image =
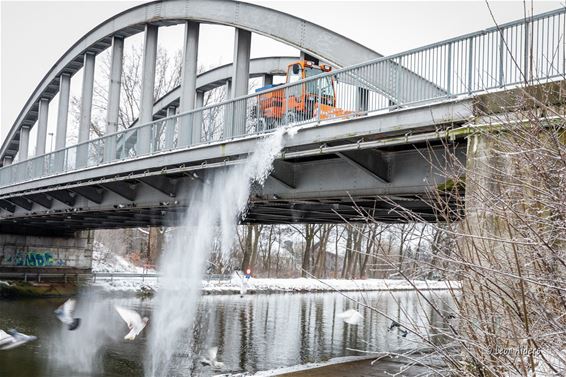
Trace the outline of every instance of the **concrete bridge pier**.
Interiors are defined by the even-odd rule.
[[[562,318],[566,296],[562,290],[548,288],[554,285],[559,286],[560,276],[564,276],[565,266],[558,260],[566,249],[563,234],[563,192],[560,188],[563,183],[563,158],[566,142],[563,123],[566,86],[563,81],[503,93],[489,94],[477,98],[477,111],[480,116],[476,132],[469,136],[467,155],[465,186],[465,206],[466,218],[462,221],[456,260],[462,260],[462,288],[461,316],[474,326],[464,326],[468,338],[481,339],[493,349],[528,349],[530,356],[546,342],[559,344],[559,336],[539,334],[553,334],[564,327],[564,321],[550,324],[540,318]],[[473,346],[469,349],[480,365],[493,365],[493,354],[483,346]],[[529,356],[525,358],[526,368],[532,371],[535,360]],[[505,371],[505,365],[494,373]]]
[[[7,277],[11,280],[19,280],[24,278],[22,273],[29,274],[30,279],[37,280],[37,274],[65,274],[90,273],[92,265],[94,230],[88,230],[75,232],[72,236],[42,236],[15,234],[0,234],[0,280],[4,278],[1,274],[14,274],[13,277]],[[62,276],[57,280],[63,280]]]

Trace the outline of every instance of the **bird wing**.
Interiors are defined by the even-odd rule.
[[[75,308],[76,302],[74,299],[68,299],[63,305],[63,311],[67,317],[71,318]]]
[[[350,317],[344,319],[345,322],[352,325],[357,325],[361,323],[363,319],[363,317],[359,312],[355,311],[354,310]]]
[[[336,318],[341,318],[347,323],[352,325],[356,325],[360,323],[363,318],[363,316],[357,311],[353,309],[350,309],[346,311],[345,312],[336,314]]]
[[[211,361],[215,361],[217,357],[217,355],[218,347],[213,347],[208,350],[208,354]]]
[[[16,336],[21,335],[21,333],[20,333],[14,329],[10,329],[6,331],[7,333],[13,337],[18,337]]]
[[[73,322],[71,314],[74,309],[75,304],[74,300],[70,299],[63,304],[57,308],[54,312],[58,319],[65,324],[69,325]]]
[[[349,309],[341,313],[336,314],[336,317],[341,318],[348,318],[352,316],[352,315],[357,312],[353,309]]]
[[[14,329],[11,329],[7,331],[11,336],[14,342],[21,342],[31,337],[27,335],[19,332]]]
[[[12,342],[14,338],[3,330],[0,330],[0,346],[7,344]]]
[[[0,344],[0,350],[7,350],[15,348],[32,341],[36,340],[37,338],[36,336],[32,336],[17,332],[16,330],[8,330],[9,335],[11,339],[7,341]]]
[[[127,309],[117,306],[115,306],[115,308],[121,317],[127,324],[130,329],[134,328],[135,327],[143,326],[143,322],[140,315],[136,312],[132,310]]]
[[[10,335],[3,330],[0,330],[0,341],[6,338],[11,338],[11,335]]]

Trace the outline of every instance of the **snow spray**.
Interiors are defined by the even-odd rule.
[[[279,129],[258,142],[255,151],[245,162],[226,171],[215,172],[206,182],[192,192],[189,206],[184,217],[182,227],[175,232],[175,237],[162,256],[159,267],[161,276],[158,290],[154,299],[155,303],[152,316],[149,323],[150,330],[145,369],[145,376],[150,377],[162,377],[170,375],[171,368],[179,368],[171,361],[181,348],[187,352],[183,356],[184,362],[189,362],[192,342],[192,329],[197,310],[205,264],[216,240],[220,237],[222,254],[226,255],[233,246],[238,218],[246,210],[251,184],[255,182],[262,185],[270,173],[274,159],[281,149],[285,130]],[[185,349],[188,338],[189,349]],[[187,375],[186,369],[182,375]]]
[[[75,331],[69,331],[67,325],[59,324],[49,337],[49,359],[53,368],[69,370],[82,375],[93,375],[102,369],[103,347],[111,342],[118,342],[124,329],[123,322],[116,316],[108,315],[114,312],[111,302],[102,298],[90,290],[86,290],[80,294],[77,300],[77,307],[74,317],[82,318],[80,325]]]

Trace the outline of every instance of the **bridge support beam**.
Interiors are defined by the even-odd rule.
[[[78,143],[83,143],[88,141],[90,132],[91,119],[93,95],[95,63],[95,54],[91,52],[86,52],[84,56],[83,77],[80,110],[80,116],[78,138]],[[76,159],[78,168],[83,167],[87,165],[88,157],[88,145],[85,144],[78,146]]]
[[[39,112],[37,125],[38,127],[37,132],[36,143],[35,156],[39,156],[45,154],[47,133],[48,112],[49,106],[49,99],[45,98],[41,98],[39,101]]]
[[[20,130],[19,150],[18,155],[19,161],[24,161],[28,159],[29,155],[29,141],[30,127],[28,126],[22,126]]]
[[[234,52],[234,57],[232,81],[231,92],[230,98],[235,98],[241,96],[248,95],[250,61],[251,43],[251,32],[237,28],[235,29]],[[245,127],[246,115],[246,101],[241,101],[233,103],[233,107],[230,112],[232,118],[226,120],[225,136],[230,137],[239,135],[243,133]]]
[[[170,149],[174,148],[175,144],[174,140],[175,134],[175,127],[178,122],[174,119],[171,119],[166,122],[165,127],[165,148]],[[173,117],[176,112],[176,106],[169,106],[167,109],[167,117]]]
[[[265,74],[267,75],[263,75],[263,86],[272,85],[273,83],[273,75],[269,74]]]
[[[522,312],[509,312],[507,302],[522,303],[524,310],[536,307],[539,302],[559,302],[562,292],[552,289],[540,289],[540,294],[533,296],[524,293],[537,290],[540,280],[557,272],[557,264],[550,262],[565,245],[554,236],[561,234],[559,223],[552,218],[560,212],[548,193],[556,194],[561,189],[555,186],[554,156],[559,155],[561,147],[557,131],[541,130],[546,122],[535,120],[533,125],[508,123],[496,128],[494,133],[479,132],[469,137],[465,181],[465,216],[458,237],[460,256],[464,263],[462,284],[464,306],[461,315],[481,326],[491,320],[485,318],[498,318],[501,326],[495,326],[487,339],[495,344],[505,338],[505,346],[520,347],[530,343],[523,343],[522,339],[530,339],[525,333],[542,334],[546,325],[534,318],[522,316]],[[548,314],[552,317],[558,315],[560,305],[550,305]],[[492,355],[475,350],[478,360],[488,360]],[[481,306],[470,303],[481,296],[489,305]],[[514,328],[520,335],[509,339],[508,328]],[[485,279],[484,271],[493,271],[489,279]],[[466,331],[466,335],[474,336],[478,332]],[[505,119],[500,114],[494,119]],[[538,337],[534,336],[533,345]]]
[[[66,142],[70,93],[70,84],[71,76],[67,73],[63,73],[60,77],[58,110],[57,117],[57,126],[55,136],[55,152],[65,148]],[[61,151],[56,154],[54,163],[56,171],[63,171],[64,165],[64,157],[65,151]]]
[[[197,144],[201,142],[202,129],[203,113],[199,112],[195,114],[194,119],[193,132],[193,136],[192,138],[193,144]],[[204,105],[204,96],[206,94],[202,91],[196,91],[196,99],[195,108],[202,108]]]
[[[180,102],[180,113],[191,111],[195,108],[197,70],[198,52],[199,30],[199,23],[188,21],[185,25],[185,32],[184,55],[181,89]],[[186,115],[180,118],[178,141],[180,146],[188,146],[193,143],[194,125],[194,114]]]
[[[158,26],[147,24],[145,28],[145,34],[143,60],[142,82],[139,123],[141,127],[138,132],[136,151],[138,155],[148,154],[151,150],[150,146],[151,142],[151,127],[143,127],[145,124],[150,123],[153,119],[152,109],[153,109],[156,62],[158,35]]]
[[[106,134],[111,134],[116,132],[118,128],[118,124],[120,104],[121,76],[122,75],[123,61],[124,39],[118,36],[113,36],[112,49],[109,88],[108,93],[107,116]],[[106,139],[104,154],[104,161],[113,161],[116,157],[116,136]]]
[[[389,176],[388,169],[389,165],[388,162],[380,151],[368,149],[369,150],[355,150],[337,153],[337,155],[354,167],[362,170],[380,182],[385,183],[389,183]]]
[[[295,176],[293,166],[293,164],[285,161],[279,160],[275,160],[273,163],[273,169],[270,176],[283,185],[289,189],[295,189],[296,187],[295,180]]]
[[[224,105],[224,137],[231,137],[232,115],[233,117],[232,109],[231,105]],[[232,80],[226,80],[225,89],[225,100],[229,100],[231,98],[232,86]],[[213,136],[213,132],[209,131],[208,134]],[[206,140],[209,141],[211,140]]]
[[[70,83],[71,77],[68,73],[64,73],[60,76],[59,99],[57,121],[57,125],[55,137],[55,150],[58,150],[64,148],[66,144],[67,129],[69,108],[70,92]]]
[[[21,273],[38,274],[55,273],[62,274],[89,273],[92,267],[92,259],[94,231],[79,231],[70,236],[55,237],[49,236],[34,236],[15,234],[0,234],[0,273]]]
[[[300,54],[300,60],[305,60],[313,62],[316,65],[320,64],[320,63],[319,59],[315,57],[304,51],[301,51]]]

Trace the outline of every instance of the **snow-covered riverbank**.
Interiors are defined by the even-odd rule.
[[[427,281],[417,281],[409,282],[404,280],[382,279],[349,280],[337,279],[327,279],[293,278],[289,279],[259,278],[241,279],[240,275],[234,273],[231,277],[224,279],[204,279],[202,283],[203,294],[240,294],[243,284],[247,293],[321,292],[346,291],[395,291],[420,289],[425,290],[443,290],[453,288],[459,288],[459,282]],[[150,294],[159,288],[159,277],[154,277],[116,277],[95,280],[92,285],[107,292],[135,294]],[[93,258],[93,272],[155,273],[155,270],[149,270],[136,266],[122,257],[112,253],[97,242]]]
[[[370,361],[375,359],[375,357],[361,356],[346,356],[342,357],[333,358],[327,361],[315,363],[310,363],[274,369],[272,370],[262,371],[252,374],[248,373],[232,374],[218,374],[213,377],[265,377],[278,376],[291,373],[306,371],[312,369],[331,366],[351,362],[358,362],[366,360]]]
[[[318,280],[305,278],[283,279],[259,279],[251,278],[244,281],[246,293],[263,293],[308,292],[359,291],[401,291],[418,289],[423,290],[442,290],[459,288],[459,282],[427,281],[413,281],[377,279],[355,280],[327,279]],[[159,278],[154,277],[150,278],[119,278],[99,280],[93,283],[94,286],[109,292],[138,293],[151,293],[159,288]],[[203,280],[202,285],[203,294],[240,294],[242,287],[242,280],[234,274],[231,279],[223,280],[213,280],[209,281]]]

